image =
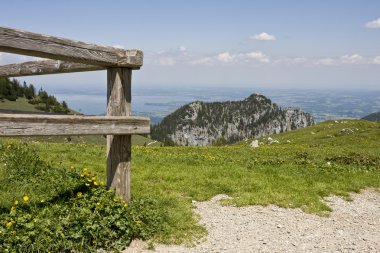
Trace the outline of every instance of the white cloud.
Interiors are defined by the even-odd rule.
[[[189,62],[191,65],[195,65],[212,66],[213,64],[213,59],[210,57],[204,57],[202,58],[193,60]]]
[[[28,56],[16,54],[4,53],[0,52],[0,65],[12,64],[17,63],[33,61],[38,61],[45,60],[47,59],[36,57]]]
[[[273,35],[271,35],[265,32],[251,36],[249,37],[252,39],[263,41],[272,41],[276,40],[276,37]]]
[[[345,64],[354,64],[361,63],[363,59],[364,58],[360,55],[358,54],[354,54],[352,55],[345,55],[341,57],[341,62]]]
[[[216,58],[221,62],[222,62],[226,63],[231,62],[235,59],[236,55],[232,54],[229,53],[229,52],[226,52],[218,54]]]
[[[169,57],[161,57],[163,58],[159,58],[158,61],[158,65],[163,66],[173,66],[176,62],[173,58]]]
[[[269,60],[268,56],[261,52],[257,51],[258,52],[252,51],[254,52],[249,52],[244,54],[245,57],[249,59],[253,59],[261,62],[268,63],[269,61]]]
[[[179,51],[184,52],[188,51],[186,50],[188,49],[184,46],[180,46],[179,49]]]
[[[332,58],[324,58],[317,60],[316,63],[318,65],[330,66],[334,66],[338,65],[336,60],[335,60]]]
[[[369,21],[371,22],[366,23],[366,27],[368,28],[377,29],[375,28],[380,28],[380,18],[376,19],[378,20]]]
[[[380,64],[380,56],[376,56],[373,60],[372,63],[375,64]]]
[[[120,45],[114,45],[111,47],[119,49],[124,49],[124,46]]]
[[[289,57],[285,57],[274,60],[275,65],[276,64],[283,64],[292,65],[303,64],[308,62],[308,59],[305,57],[297,57],[293,58]]]

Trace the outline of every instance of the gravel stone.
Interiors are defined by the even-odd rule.
[[[380,252],[380,192],[372,189],[367,189],[358,194],[352,194],[353,201],[346,201],[336,196],[332,196],[325,199],[326,203],[333,209],[331,216],[327,218],[305,213],[299,209],[286,209],[271,205],[266,207],[258,206],[235,207],[229,206],[220,206],[219,201],[229,196],[223,195],[218,195],[206,202],[193,202],[196,207],[195,212],[201,216],[200,224],[205,225],[209,233],[206,238],[194,247],[189,248],[181,245],[167,245],[155,244],[155,250],[148,250],[146,242],[136,240],[122,253],[150,253],[154,252],[167,253],[186,253],[193,252],[197,253],[220,252],[232,253],[239,252],[245,253],[256,252],[316,252],[350,252],[371,253]]]

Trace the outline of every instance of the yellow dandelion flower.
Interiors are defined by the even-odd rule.
[[[97,202],[97,206],[101,205],[100,204],[100,202]]]
[[[29,200],[29,198],[26,194],[24,197],[23,195],[23,200],[26,202],[30,201]]]
[[[13,222],[11,221],[6,223],[6,227],[9,228],[13,225]]]
[[[95,181],[97,179],[94,177],[92,177],[91,180]]]
[[[98,186],[98,183],[95,181],[94,180],[94,185],[97,186]]]
[[[126,203],[125,202],[123,206],[126,207],[129,205]]]
[[[76,168],[74,166],[70,166],[70,170],[71,168],[72,170]]]
[[[88,183],[84,184],[88,187],[91,185]]]
[[[82,192],[78,192],[77,195],[78,198],[82,197]]]
[[[118,202],[118,199],[117,198],[113,198],[114,203],[115,202]]]
[[[103,182],[100,183],[102,187],[103,186],[106,184]]]
[[[87,171],[88,169],[89,168],[84,168],[84,171]]]
[[[14,202],[14,205],[18,205],[19,203],[18,199],[17,201],[16,199]]]
[[[83,172],[80,176],[83,178],[84,176]]]

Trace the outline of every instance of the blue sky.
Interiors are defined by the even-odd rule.
[[[233,86],[282,88],[339,89],[380,89],[380,1],[372,0],[299,0],[255,1],[231,0],[153,1],[40,1],[2,1],[1,8],[0,25],[24,30],[74,39],[97,44],[142,49],[145,55],[143,68],[134,72],[134,84],[145,86],[153,85],[174,86]],[[95,72],[20,78],[20,79],[46,86],[64,86],[70,89],[79,85],[97,88],[104,87],[106,80],[105,71]],[[0,64],[26,61],[29,58],[0,53]]]

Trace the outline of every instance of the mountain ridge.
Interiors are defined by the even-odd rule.
[[[201,146],[209,145],[222,140],[227,143],[233,143],[248,138],[257,138],[275,133],[278,133],[308,126],[314,124],[314,118],[308,113],[302,112],[300,108],[293,110],[289,108],[283,110],[268,98],[262,95],[254,93],[245,99],[240,101],[210,102],[195,101],[185,105],[175,111],[164,118],[161,123],[152,126],[151,133],[152,138],[163,142],[168,145]]]
[[[380,110],[379,112],[375,112],[368,115],[362,118],[362,119],[370,121],[380,121]]]

